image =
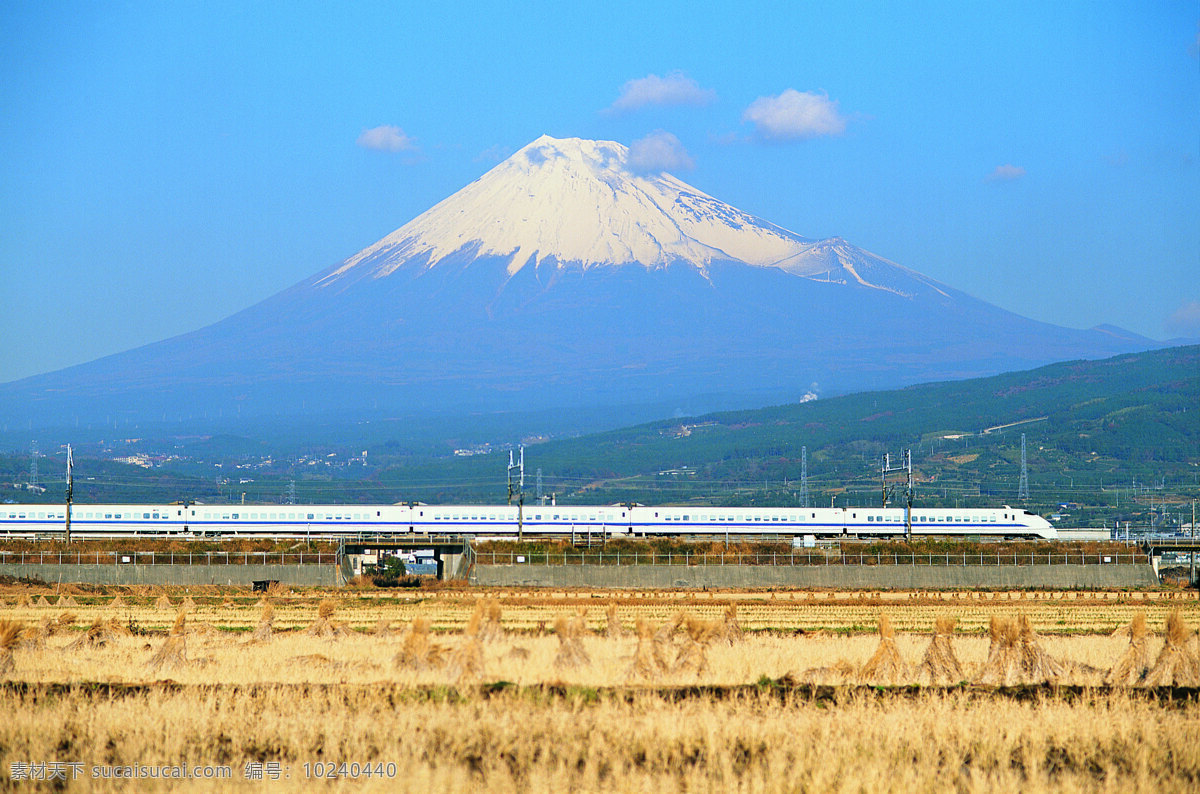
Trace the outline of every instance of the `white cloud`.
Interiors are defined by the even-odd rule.
[[[1192,300],[1184,303],[1166,319],[1164,326],[1169,333],[1177,336],[1200,337],[1200,301]]]
[[[987,177],[987,181],[993,182],[1004,181],[1013,181],[1021,178],[1026,175],[1026,168],[1019,166],[1015,166],[1011,164],[1005,164],[996,167]]]
[[[479,153],[474,159],[475,162],[485,162],[498,163],[508,158],[513,152],[512,148],[508,146],[500,144],[495,144]]]
[[[401,128],[391,125],[382,125],[371,129],[366,129],[361,133],[356,142],[358,146],[371,150],[395,152],[416,150],[415,140],[404,133]]]
[[[702,88],[692,79],[677,71],[663,77],[653,74],[626,82],[619,97],[607,110],[616,112],[632,110],[648,105],[705,105],[715,100],[716,96],[714,91]]]
[[[838,103],[829,99],[827,95],[808,92],[801,92],[789,88],[777,96],[760,97],[750,104],[743,114],[742,119],[753,123],[760,137],[770,140],[798,140],[839,135],[844,132],[847,119],[838,111]]]
[[[691,170],[695,164],[677,137],[669,132],[659,130],[643,138],[633,142],[630,147],[628,165],[631,171],[638,173],[659,173],[664,171]]]

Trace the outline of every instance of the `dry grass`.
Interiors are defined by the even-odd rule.
[[[1196,658],[1195,641],[1185,623],[1200,612],[1188,603],[1163,638],[1132,627],[1128,636],[1110,636],[1116,616],[1128,621],[1141,610],[1125,604],[1101,615],[1091,604],[997,599],[982,610],[971,604],[804,604],[785,593],[712,597],[667,595],[514,593],[360,594],[318,607],[321,596],[279,597],[268,604],[248,592],[197,596],[198,605],[165,637],[113,636],[94,644],[85,637],[114,616],[110,600],[76,594],[81,606],[70,609],[12,605],[0,608],[0,743],[9,759],[70,756],[90,763],[233,763],[270,758],[297,768],[306,759],[395,761],[405,770],[398,780],[357,781],[358,789],[533,791],[606,790],[963,790],[1188,790],[1200,776],[1200,705],[1195,698],[1164,705],[1140,686],[1088,691],[1064,701],[1046,693],[1026,702],[978,685],[897,696],[855,686],[907,659],[922,661],[895,682],[955,685],[964,680],[1016,683],[1033,678],[1100,685],[1138,645],[1138,659],[1158,659],[1174,683]],[[127,590],[120,621],[162,633],[169,618],[153,605],[158,592]],[[764,677],[836,684],[834,697],[814,703],[804,691],[758,695],[728,687],[750,685]],[[306,633],[314,617],[336,623],[345,629],[335,644]],[[602,641],[594,638],[623,617],[637,635]],[[369,632],[382,621],[408,627],[399,637]],[[502,610],[504,642],[482,640]],[[563,663],[564,648],[577,640],[587,659]],[[1169,612],[1149,604],[1146,623],[1161,627]],[[271,627],[270,644],[245,642],[264,623]],[[102,697],[91,682],[114,682],[123,695]],[[522,688],[500,692],[488,682],[515,681]],[[743,631],[741,642],[728,643],[731,622]],[[552,635],[535,629],[562,617]],[[878,633],[865,628],[886,611]],[[170,688],[153,683],[170,672]],[[11,665],[3,663],[6,630]],[[221,631],[188,632],[199,624]],[[994,616],[991,635],[979,631]]]
[[[486,696],[415,697],[403,688],[386,685],[294,688],[274,685],[215,695],[205,687],[161,688],[117,697],[97,696],[80,689],[58,698],[0,689],[0,736],[7,758],[56,758],[69,746],[72,758],[89,764],[226,763],[235,768],[234,780],[221,788],[260,790],[264,782],[241,779],[245,762],[278,759],[300,783],[304,761],[395,762],[399,771],[395,778],[325,783],[331,790],[540,792],[601,791],[907,792],[912,791],[1191,791],[1200,773],[1200,714],[1195,706],[1168,709],[1151,700],[1121,695],[1066,702],[1052,698],[1027,701],[970,697],[964,694],[913,699],[861,696],[823,702],[749,694],[726,698],[668,698],[649,693],[635,697],[556,697],[519,693]]]

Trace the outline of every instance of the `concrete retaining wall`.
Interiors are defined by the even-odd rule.
[[[341,584],[337,566],[316,564],[272,565],[251,564],[239,565],[148,565],[126,564],[115,565],[71,564],[0,564],[0,574],[16,577],[36,578],[49,583],[81,583],[123,585],[249,585],[256,580],[277,580],[285,585],[336,587]]]
[[[1150,564],[978,566],[835,565],[793,566],[677,566],[655,565],[619,566],[581,565],[553,566],[521,565],[475,565],[470,582],[486,586],[523,586],[619,588],[745,588],[774,587],[874,589],[1033,588],[1065,589],[1086,588],[1133,588],[1158,586],[1158,580]]]

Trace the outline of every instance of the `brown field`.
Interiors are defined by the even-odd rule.
[[[1200,783],[1200,700],[1196,689],[1107,685],[1106,678],[1135,644],[1147,667],[1176,653],[1185,672],[1200,653],[1195,636],[1164,639],[1164,626],[1172,612],[1193,628],[1200,624],[1200,603],[1182,593],[993,593],[636,592],[513,590],[280,591],[272,594],[270,631],[263,632],[263,603],[244,589],[35,588],[9,585],[0,591],[0,788],[49,787],[51,783],[13,781],[13,763],[80,763],[67,787],[90,791],[123,788],[122,781],[91,777],[94,765],[229,765],[229,780],[139,781],[139,788],[244,789],[273,783],[247,779],[247,764],[277,764],[282,783],[316,783],[316,763],[394,764],[394,768],[347,767],[331,787],[348,789],[533,791],[647,790],[843,791],[976,790],[1194,790]],[[1024,687],[987,686],[997,655],[988,623],[1025,617],[1030,625],[1020,647],[1040,654]],[[960,666],[949,686],[917,686],[937,619],[958,618],[942,642]],[[1138,641],[1118,631],[1143,612],[1150,635]],[[876,628],[884,614],[896,632],[894,640]],[[608,637],[611,609],[624,636]],[[25,630],[5,641],[5,620]],[[868,686],[885,674],[898,688]],[[736,604],[737,637],[725,617]]]

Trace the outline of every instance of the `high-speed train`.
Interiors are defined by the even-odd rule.
[[[817,508],[727,507],[661,507],[637,505],[429,505],[417,503],[390,505],[215,505],[75,504],[71,511],[71,535],[78,539],[145,536],[302,538],[335,539],[370,534],[448,534],[490,537],[590,535],[594,537],[693,536],[759,536],[874,537],[905,535],[905,509],[874,507]],[[999,508],[939,509],[912,509],[912,534],[919,536],[967,536],[1057,538],[1057,531],[1047,520],[1023,510],[1006,506]],[[46,537],[64,531],[66,507],[47,505],[0,505],[0,537]]]

